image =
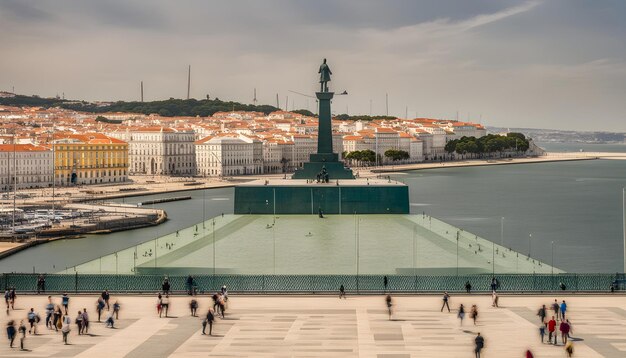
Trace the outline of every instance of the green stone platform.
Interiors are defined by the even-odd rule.
[[[418,215],[330,215],[323,219],[310,215],[225,215],[176,232],[68,269],[63,273],[96,274],[109,274],[228,275],[253,279],[259,275],[289,276],[300,275],[323,275],[356,277],[362,275],[440,276],[458,276],[480,274],[558,274],[562,271],[428,216]]]

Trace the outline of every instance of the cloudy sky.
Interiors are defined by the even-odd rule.
[[[251,103],[255,87],[259,102],[275,105],[277,92],[283,109],[288,95],[290,108],[313,108],[314,100],[288,91],[312,94],[317,87],[317,68],[325,56],[334,74],[331,85],[335,91],[348,90],[349,96],[337,97],[333,103],[334,113],[370,114],[385,114],[385,93],[389,95],[389,114],[404,117],[407,110],[410,117],[460,118],[497,126],[626,131],[626,1],[616,0],[476,0],[372,1],[368,0],[262,1],[128,1],[50,1],[0,0],[0,90],[14,90],[19,93],[52,96],[64,92],[67,98],[94,100],[139,100],[139,81],[144,80],[146,100],[186,96],[187,65],[192,65],[191,96],[197,98],[214,97]]]

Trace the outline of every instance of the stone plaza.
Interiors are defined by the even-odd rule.
[[[1,357],[236,357],[446,357],[473,357],[473,339],[479,331],[485,338],[483,357],[522,357],[527,348],[537,357],[566,357],[560,337],[558,346],[542,344],[538,335],[539,320],[536,313],[541,304],[550,304],[556,298],[568,302],[568,315],[573,327],[574,357],[622,357],[626,355],[626,302],[623,295],[588,296],[580,295],[513,296],[501,295],[499,308],[492,307],[490,295],[452,295],[450,303],[453,312],[441,311],[441,295],[393,296],[393,316],[389,321],[383,296],[349,296],[344,301],[332,296],[246,296],[230,295],[225,319],[218,318],[213,328],[213,336],[201,335],[201,321],[211,303],[209,295],[197,296],[200,317],[191,317],[188,307],[191,298],[178,296],[171,299],[169,318],[159,318],[156,312],[156,296],[119,296],[113,292],[111,302],[119,301],[122,308],[115,329],[105,328],[103,323],[97,323],[95,308],[96,296],[70,296],[70,317],[72,321],[78,309],[87,308],[90,315],[90,334],[78,336],[73,323],[68,345],[63,345],[61,334],[46,328],[42,321],[39,325],[39,335],[27,335],[25,342],[26,350],[10,349],[5,334],[0,347]],[[46,296],[18,295],[15,309],[8,317],[17,321],[25,319],[27,311],[31,306],[44,317]],[[467,316],[461,327],[456,311],[462,302],[468,311],[472,304],[478,305],[479,314],[476,327]],[[0,322],[7,322],[7,316],[2,309]],[[54,300],[60,304],[60,297],[56,293]],[[15,343],[19,348],[19,337]]]

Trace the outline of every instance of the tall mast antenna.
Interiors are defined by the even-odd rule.
[[[187,92],[187,100],[191,99],[190,98],[190,75],[191,67],[189,64],[188,69],[188,75]]]
[[[143,81],[141,81],[140,84],[141,100],[141,102],[144,102],[144,94]]]
[[[254,88],[254,94],[253,103],[256,107],[257,104],[257,101],[256,88]]]

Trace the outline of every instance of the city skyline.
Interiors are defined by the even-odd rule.
[[[0,1],[0,46],[8,50],[0,59],[0,65],[4,70],[0,82],[0,90],[48,96],[64,93],[66,98],[93,100],[140,100],[139,82],[144,81],[146,100],[187,97],[187,65],[191,65],[191,98],[206,97],[252,103],[255,88],[259,104],[276,105],[277,92],[282,109],[288,96],[288,109],[314,109],[315,100],[288,91],[314,93],[317,78],[310,74],[324,56],[337,74],[330,85],[334,91],[348,90],[350,96],[335,99],[333,113],[370,114],[386,114],[385,96],[389,94],[389,116],[457,118],[492,126],[624,131],[623,119],[626,107],[622,100],[626,91],[626,48],[623,43],[626,27],[620,18],[626,5],[612,2],[533,1],[419,2],[340,2],[238,2],[233,4],[190,2],[175,5],[164,2],[58,2]]]

